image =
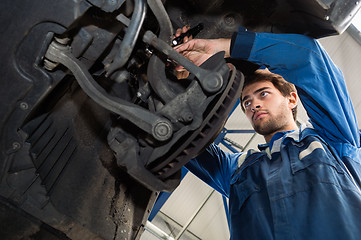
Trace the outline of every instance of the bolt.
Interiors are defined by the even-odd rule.
[[[328,21],[330,17],[327,15],[323,18],[327,21]]]
[[[191,112],[187,112],[189,113],[185,114],[185,119],[188,121],[192,121],[193,120],[193,116]]]
[[[54,37],[54,38],[56,41],[57,42],[63,45],[65,45],[69,43],[70,39],[71,38],[64,37],[66,38],[62,38]]]
[[[20,149],[21,146],[20,143],[16,142],[13,142],[12,146],[13,150],[16,150]]]
[[[168,133],[168,127],[166,125],[162,124],[163,125],[158,125],[156,129],[157,133],[157,135],[162,136],[166,136]]]
[[[146,56],[149,57],[153,54],[153,51],[147,47],[145,50]]]
[[[162,121],[156,124],[153,131],[153,135],[157,140],[164,141],[170,138],[172,134],[172,128],[169,123]]]
[[[188,110],[184,110],[181,115],[181,116],[179,120],[186,123],[191,122],[193,120],[193,116],[192,112]]]
[[[51,71],[55,69],[55,67],[59,64],[54,62],[53,62],[48,59],[45,58],[44,61],[44,68],[47,70]]]
[[[28,108],[28,104],[25,102],[21,102],[20,104],[20,108],[23,110],[27,110]]]

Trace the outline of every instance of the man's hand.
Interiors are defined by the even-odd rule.
[[[208,58],[221,51],[225,51],[225,57],[230,57],[230,47],[231,39],[192,39],[192,37],[186,37],[183,39],[183,43],[173,48],[191,61],[198,66],[205,62]],[[176,68],[178,78],[183,78],[187,77],[189,73],[182,66],[178,65]],[[189,26],[185,26],[182,28],[177,30],[175,36],[176,37],[180,36],[182,32],[183,33],[189,30]]]
[[[192,39],[176,47],[175,46],[175,50],[176,50],[191,61],[198,66],[204,62],[210,57],[220,51],[225,51],[225,58],[230,56],[229,50],[230,46],[230,39]]]
[[[175,69],[176,71],[176,75],[178,79],[184,79],[188,77],[189,76],[189,72],[183,67],[179,65],[177,65]],[[190,26],[186,25],[182,28],[178,28],[176,31],[174,38],[178,37],[183,33],[187,32],[190,28]],[[188,42],[191,38],[192,40],[192,36],[189,37],[185,36],[183,40],[183,43]]]

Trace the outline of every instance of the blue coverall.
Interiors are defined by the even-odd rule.
[[[254,33],[240,28],[232,44],[231,57],[246,60],[266,67],[272,72],[279,74],[296,85],[299,96],[309,116],[309,121],[298,130],[276,133],[268,144],[259,145],[259,150],[250,150],[245,153],[232,154],[222,151],[217,145],[212,145],[204,152],[186,165],[188,169],[218,191],[229,198],[231,229],[231,239],[303,239],[361,239],[361,197],[360,186],[361,166],[360,133],[355,114],[342,74],[316,40],[303,35],[289,34]]]

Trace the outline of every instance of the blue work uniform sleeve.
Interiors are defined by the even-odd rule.
[[[298,93],[303,104],[313,125],[322,137],[336,143],[347,143],[358,148],[360,147],[360,134],[353,106],[341,71],[333,62],[317,40],[311,38],[303,35],[289,34],[254,33],[241,28],[235,36],[232,44],[231,57],[250,61],[256,64],[265,66],[272,72],[282,76],[297,87]]]
[[[185,167],[198,177],[223,195],[229,198],[230,186],[231,178],[233,174],[238,167],[238,158],[242,153],[233,154],[223,151],[215,144],[211,144],[204,152],[194,159],[192,159]]]

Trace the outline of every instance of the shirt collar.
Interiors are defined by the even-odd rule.
[[[274,134],[269,143],[260,144],[258,145],[258,149],[261,151],[266,149],[268,146],[271,150],[272,149],[273,145],[273,143],[277,140],[283,138],[286,134],[296,131],[294,130],[290,130],[288,131],[281,131]]]

